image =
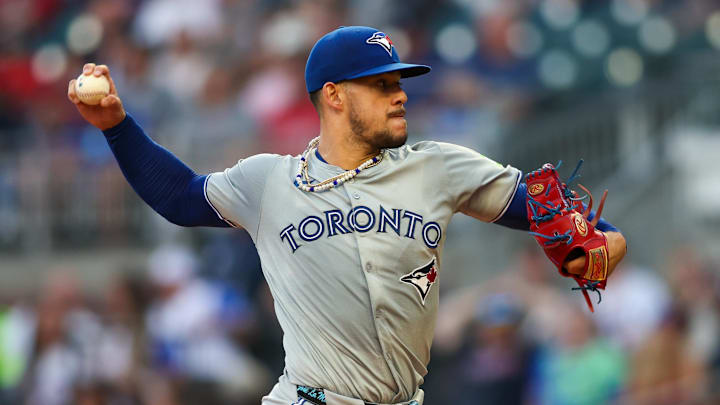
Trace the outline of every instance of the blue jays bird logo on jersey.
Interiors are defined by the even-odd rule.
[[[430,262],[424,265],[401,277],[400,281],[407,283],[413,286],[420,295],[423,305],[432,285],[433,285],[436,280],[437,276],[436,257],[433,257]]]
[[[394,45],[392,41],[389,36],[382,32],[375,32],[370,38],[366,40],[366,43],[371,44],[376,44],[382,46],[388,53],[392,58],[392,48]]]

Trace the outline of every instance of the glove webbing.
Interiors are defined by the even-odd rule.
[[[555,207],[544,204],[528,195],[528,205],[532,212],[531,220],[534,221],[536,226],[543,222],[551,221],[557,215],[562,215],[562,202]],[[593,306],[589,296],[588,291],[596,292],[598,295],[598,305],[602,300],[602,296],[598,286],[601,286],[602,281],[588,281],[574,275],[572,275],[578,286],[570,289],[574,291],[578,290],[581,291],[589,308],[594,312]],[[589,196],[576,197],[568,185],[580,177],[579,170],[584,162],[581,158],[566,182],[560,185],[562,194],[566,199],[574,202],[586,199]],[[572,243],[573,239],[571,235],[572,231],[569,230],[563,234],[547,235],[536,232],[529,232],[529,234],[535,236],[547,239],[543,244],[547,246],[563,241],[568,245]],[[543,207],[548,213],[544,215],[538,215],[537,207]],[[555,168],[556,170],[563,164],[561,159]],[[551,190],[548,186],[545,196],[549,195]]]

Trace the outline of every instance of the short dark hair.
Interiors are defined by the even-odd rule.
[[[322,118],[321,101],[320,101],[322,89],[319,89],[309,94],[309,98],[320,118]]]
[[[319,112],[320,104],[320,94],[322,90],[323,89],[319,89],[309,94],[310,100],[313,105],[318,112]]]

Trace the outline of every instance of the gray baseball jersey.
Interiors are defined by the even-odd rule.
[[[415,394],[427,371],[438,306],[438,287],[442,266],[441,258],[447,226],[454,213],[461,212],[487,222],[500,218],[511,201],[521,177],[518,169],[503,166],[470,149],[446,143],[421,142],[414,145],[386,150],[380,163],[338,187],[321,193],[304,192],[292,185],[298,169],[299,156],[257,155],[240,161],[233,167],[209,176],[206,186],[207,199],[221,217],[233,225],[245,228],[253,238],[260,256],[264,274],[274,298],[277,317],[284,332],[284,347],[286,354],[286,377],[291,383],[326,389],[347,396],[379,403],[405,402]],[[325,163],[313,153],[309,157],[309,176],[320,182],[345,171]]]

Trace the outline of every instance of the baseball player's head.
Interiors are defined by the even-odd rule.
[[[424,74],[430,71],[430,66],[401,63],[390,37],[375,28],[355,26],[338,28],[319,39],[311,51],[306,64],[305,76],[307,91],[324,124],[346,130],[361,144],[366,144],[376,149],[398,147],[405,143],[407,136],[404,105],[407,101],[407,96],[400,85],[400,79]]]

